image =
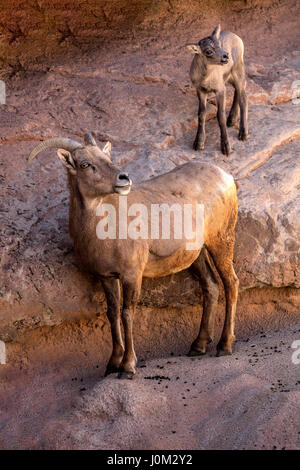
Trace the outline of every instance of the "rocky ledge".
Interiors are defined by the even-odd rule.
[[[25,158],[40,139],[60,135],[81,139],[85,131],[93,131],[99,143],[111,140],[113,159],[129,172],[134,181],[140,181],[168,171],[193,159],[213,162],[232,173],[239,184],[239,215],[236,234],[235,267],[241,282],[241,294],[255,291],[265,293],[253,303],[262,307],[255,320],[264,322],[263,304],[270,301],[274,311],[281,310],[286,315],[299,312],[299,253],[300,211],[299,201],[300,101],[293,85],[299,79],[300,51],[293,51],[279,63],[275,76],[273,67],[252,62],[247,64],[249,105],[249,140],[244,143],[237,140],[237,128],[228,129],[233,151],[227,159],[220,153],[214,101],[210,99],[208,114],[206,149],[199,153],[191,150],[196,126],[197,99],[190,85],[187,72],[190,59],[181,50],[177,58],[181,65],[178,69],[171,54],[156,51],[146,65],[133,47],[121,57],[116,67],[112,53],[100,58],[96,55],[83,54],[78,62],[65,59],[64,63],[52,65],[46,69],[35,67],[25,73],[18,73],[11,78],[7,104],[0,107],[0,118],[2,153],[0,174],[1,182],[1,221],[3,228],[1,236],[1,298],[0,338],[6,341],[17,339],[28,330],[97,315],[107,328],[105,299],[100,285],[79,270],[67,231],[68,195],[65,174],[53,151],[44,154],[29,167]],[[186,324],[195,322],[186,314],[188,306],[199,310],[199,286],[186,271],[175,276],[144,282],[141,300],[141,318],[150,318],[155,309],[169,309],[174,330],[174,342],[181,333],[182,320]],[[263,299],[267,288],[274,295],[272,300]],[[246,306],[241,317],[247,323]],[[232,98],[228,93],[228,106]]]

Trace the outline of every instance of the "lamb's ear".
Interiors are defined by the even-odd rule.
[[[200,46],[197,44],[187,44],[185,47],[186,49],[195,54],[199,54],[200,56],[201,52],[202,54]]]
[[[219,25],[217,25],[212,34],[212,35],[215,39],[219,40],[221,29],[220,23]]]
[[[104,154],[105,152],[110,158],[111,154],[110,156],[112,145],[110,144],[112,143],[108,141],[108,143],[107,141],[103,149]]]
[[[70,152],[64,149],[58,149],[57,152],[57,154],[59,158],[63,164],[72,175],[75,175],[77,172],[75,163]]]

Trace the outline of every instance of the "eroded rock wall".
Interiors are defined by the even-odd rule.
[[[0,335],[5,340],[18,339],[29,329],[98,316],[106,356],[110,342],[103,291],[94,281],[79,270],[67,230],[68,195],[65,175],[53,152],[47,152],[29,167],[25,158],[40,139],[61,135],[81,139],[84,131],[93,131],[100,143],[108,139],[113,143],[113,159],[129,171],[135,182],[170,170],[194,158],[211,161],[233,173],[240,185],[235,266],[241,282],[240,321],[239,328],[276,323],[276,318],[295,319],[299,311],[299,158],[300,108],[291,84],[300,79],[299,2],[238,2],[120,1],[112,2],[88,1],[74,6],[74,2],[14,2],[1,4],[1,43],[2,75],[7,85],[7,104],[0,107],[1,147],[1,221],[3,228],[1,243],[1,301]],[[188,71],[191,59],[182,46],[209,33],[218,21],[225,28],[240,34],[245,43],[248,82],[250,139],[245,143],[238,142],[236,129],[228,130],[234,151],[227,160],[220,152],[214,100],[210,100],[207,129],[207,145],[205,151],[198,154],[191,149],[196,126],[197,98],[189,82]],[[192,334],[199,321],[199,285],[185,272],[163,279],[144,282],[138,321],[141,349],[145,339],[163,353],[166,340],[184,349],[188,334]],[[152,329],[153,314],[157,323]]]
[[[179,0],[88,0],[84,1],[62,0],[0,0],[0,58],[2,66],[11,68],[14,72],[28,69],[29,65],[48,64],[50,60],[62,59],[69,53],[80,56],[83,51],[115,49],[116,51],[129,41],[137,47],[149,49],[159,47],[164,49],[179,47],[187,41],[201,37],[216,23],[221,22],[223,27],[247,37],[247,49],[249,53],[267,57],[271,60],[278,60],[282,53],[297,48],[299,43],[299,0],[286,0],[274,2],[270,0],[224,0],[187,0],[183,2]]]

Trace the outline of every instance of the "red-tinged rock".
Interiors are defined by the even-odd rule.
[[[300,98],[300,71],[292,70],[284,70],[280,75],[279,80],[274,83],[272,87],[268,101],[269,104],[277,104],[284,103],[292,100],[295,104],[299,104],[298,98]]]
[[[268,100],[269,95],[265,89],[260,86],[255,82],[252,79],[248,78],[247,81],[247,92],[248,100],[249,104],[256,104],[254,105],[266,104]]]

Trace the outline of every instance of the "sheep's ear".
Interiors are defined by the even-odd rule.
[[[188,44],[184,47],[191,52],[196,54],[200,54],[202,53],[201,50],[200,46],[197,44]]]
[[[76,166],[73,158],[70,152],[64,149],[58,149],[57,152],[57,154],[59,158],[63,164],[72,175],[75,175],[76,173]]]
[[[217,25],[212,34],[212,35],[215,39],[219,40],[221,29],[220,23],[219,25]]]
[[[109,142],[106,142],[105,147],[104,145],[103,152],[105,153],[110,157],[111,150],[112,144],[111,146],[111,142],[107,141]]]

